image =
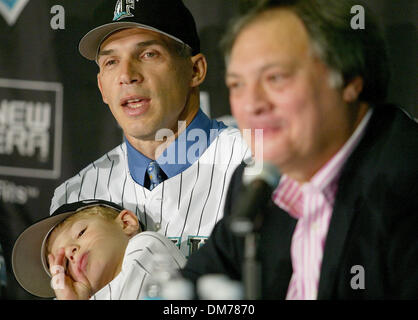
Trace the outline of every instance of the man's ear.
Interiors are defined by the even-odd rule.
[[[97,79],[98,87],[101,93],[103,102],[106,104],[108,104],[107,100],[103,92],[102,86],[100,78],[100,73],[97,74]]]
[[[198,87],[205,79],[207,72],[207,62],[205,56],[201,53],[191,57],[192,65],[192,74],[191,87]]]
[[[356,77],[349,81],[343,90],[343,100],[347,103],[351,103],[356,102],[363,89],[363,80],[360,76],[356,76]]]
[[[129,236],[135,235],[136,233],[141,232],[138,219],[134,213],[131,211],[126,209],[121,211],[116,219],[119,221],[125,234]]]

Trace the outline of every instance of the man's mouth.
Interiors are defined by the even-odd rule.
[[[275,121],[255,122],[251,124],[251,129],[254,130],[262,130],[263,134],[263,135],[267,135],[274,134],[282,130],[285,124],[283,120],[273,120]]]
[[[151,105],[151,99],[147,97],[139,96],[130,96],[125,98],[121,99],[120,104],[125,114],[130,117],[135,117],[135,118],[142,115],[147,112]]]
[[[122,107],[126,107],[134,109],[140,108],[144,106],[149,103],[150,99],[149,98],[141,97],[128,97],[130,98],[125,98],[121,100],[121,105]]]
[[[276,133],[280,131],[281,127],[264,127],[263,129],[262,127],[263,133],[263,135],[268,135]]]

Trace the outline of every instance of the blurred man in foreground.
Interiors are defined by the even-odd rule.
[[[387,90],[388,68],[384,43],[371,13],[366,9],[366,29],[354,30],[350,26],[352,1],[305,0],[301,1],[269,1],[235,22],[224,40],[227,65],[226,83],[229,88],[231,107],[240,129],[263,129],[263,161],[271,162],[282,174],[280,183],[262,209],[263,223],[259,231],[257,257],[261,265],[261,299],[371,299],[416,298],[418,294],[418,236],[418,125],[401,110],[384,102]],[[236,170],[232,179],[225,208],[225,217],[215,228],[209,240],[201,250],[191,256],[182,274],[194,280],[208,273],[223,273],[234,279],[243,280],[244,240],[229,229],[228,216],[241,199],[243,165]]]

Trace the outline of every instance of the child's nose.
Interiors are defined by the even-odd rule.
[[[77,245],[71,245],[66,248],[66,256],[71,262],[75,262],[75,256],[77,253],[79,249]]]

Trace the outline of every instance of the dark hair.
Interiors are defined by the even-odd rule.
[[[291,11],[299,17],[306,28],[310,38],[312,48],[322,61],[332,70],[340,74],[345,84],[356,76],[361,76],[365,84],[358,100],[369,102],[373,105],[381,103],[386,99],[389,75],[386,47],[380,28],[374,16],[366,6],[362,5],[365,11],[365,29],[353,29],[350,23],[353,16],[350,9],[358,3],[351,0],[268,0],[263,2],[233,22],[222,41],[222,46],[228,62],[230,53],[237,37],[243,29],[271,10],[283,8]]]

